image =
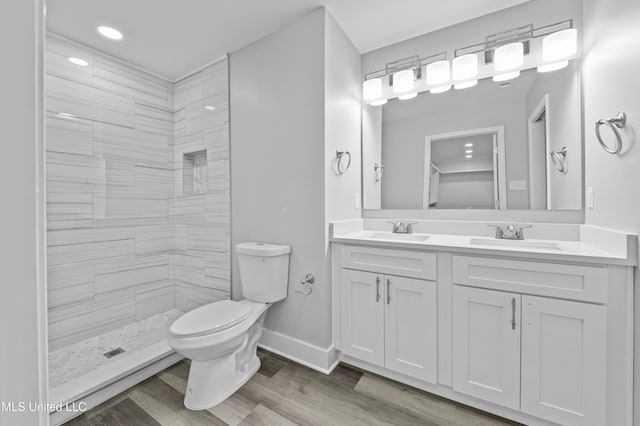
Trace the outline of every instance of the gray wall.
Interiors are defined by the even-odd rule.
[[[359,137],[360,115],[355,100],[359,98],[359,58],[337,26],[322,8],[230,55],[232,216],[232,245],[247,241],[261,241],[291,245],[288,299],[276,304],[269,310],[265,326],[270,330],[326,349],[331,343],[330,294],[329,260],[327,254],[327,229],[329,220],[360,216],[360,211],[349,207],[359,189]],[[352,167],[347,174],[339,178],[334,173],[335,150],[340,146],[353,152]],[[312,296],[304,296],[295,292],[298,283],[308,273],[314,273],[316,280]],[[238,299],[242,297],[236,256],[233,256],[233,298]],[[337,112],[333,106],[346,100]]]

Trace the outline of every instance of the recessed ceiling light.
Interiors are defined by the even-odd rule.
[[[466,150],[465,153],[468,154],[472,154],[473,152],[473,150],[469,149],[471,150]]]
[[[465,143],[465,145],[463,146],[468,147],[473,147],[473,143]]]
[[[90,64],[85,60],[80,58],[74,57],[69,57],[68,60],[72,63],[79,66],[87,66]]]
[[[99,26],[97,29],[100,34],[107,38],[114,40],[120,40],[124,37],[123,36],[121,32],[111,27],[105,26]]]
[[[215,110],[215,106],[210,105],[206,105],[204,108],[207,110],[211,111]]]
[[[466,155],[465,158],[469,159],[473,157],[473,156],[469,154],[470,155]]]

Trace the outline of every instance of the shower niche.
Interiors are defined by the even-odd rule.
[[[193,195],[204,194],[208,192],[208,177],[207,154],[207,150],[202,150],[195,152],[187,153],[183,154],[183,196]]]

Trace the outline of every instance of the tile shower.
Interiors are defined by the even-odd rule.
[[[203,304],[230,297],[230,215],[228,99],[228,71],[225,59],[174,83],[169,82],[89,48],[51,34],[47,37],[46,60],[46,134],[49,356],[51,388],[62,385],[165,339],[169,324],[183,313]],[[108,360],[101,354],[121,346],[126,352]],[[85,68],[68,62],[69,57],[83,58],[90,63]]]

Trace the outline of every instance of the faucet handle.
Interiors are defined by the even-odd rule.
[[[503,239],[505,235],[503,228],[499,225],[487,224],[488,227],[492,227],[496,228],[496,232],[495,237],[497,239]]]
[[[418,222],[408,222],[406,223],[405,224],[405,233],[410,234],[414,233],[413,232],[412,225],[418,224]]]
[[[397,233],[399,229],[400,226],[403,225],[401,221],[387,221],[387,223],[389,223],[393,225],[392,231],[393,233]]]
[[[515,233],[515,238],[519,240],[524,240],[524,238],[523,229],[528,228],[532,228],[532,225],[523,225],[518,227]]]

